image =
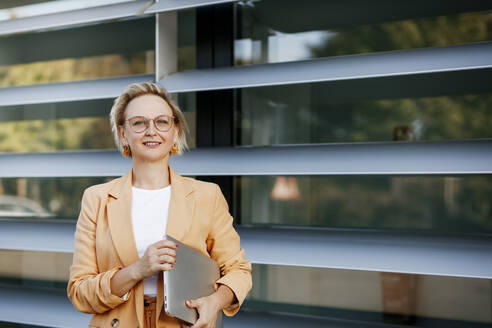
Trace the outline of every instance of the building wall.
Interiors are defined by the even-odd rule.
[[[146,1],[74,1],[31,1],[32,7],[13,0],[0,7],[0,326],[86,327],[89,317],[76,312],[66,298],[65,289],[72,257],[70,244],[84,188],[122,175],[132,165],[116,151],[107,118],[113,101],[127,84],[138,81],[158,81],[171,92],[188,120],[190,153],[170,160],[174,168],[184,175],[218,183],[227,199],[248,258],[253,261],[253,287],[238,317],[224,321],[226,326],[286,326],[302,320],[314,327],[390,325],[433,327],[484,327],[492,325],[491,283],[492,273],[492,208],[489,197],[492,191],[492,88],[490,82],[492,62],[492,4],[481,1],[415,1],[408,3],[389,1],[296,1],[290,0],[232,1],[221,4],[196,0],[186,9],[165,0],[152,4]],[[22,316],[20,304],[32,310],[33,316]]]

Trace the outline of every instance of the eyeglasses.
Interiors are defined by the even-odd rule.
[[[153,121],[155,127],[158,131],[162,132],[166,132],[170,130],[174,123],[176,119],[174,116],[163,115],[159,115],[153,119],[149,119],[143,116],[135,116],[124,121],[128,121],[131,128],[135,133],[141,133],[147,130],[150,125],[150,121]]]

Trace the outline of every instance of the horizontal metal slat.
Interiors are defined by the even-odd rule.
[[[175,93],[185,92],[241,88],[321,82],[332,82],[367,79],[378,79],[399,76],[411,76],[440,73],[492,68],[492,42],[480,43],[454,46],[394,51],[323,58],[302,61],[206,69],[179,72],[168,76],[159,81],[168,90]]]
[[[41,289],[5,286],[0,286],[0,321],[15,322],[25,324],[39,325],[59,328],[74,327],[88,327],[91,315],[77,312],[68,299],[65,292]],[[352,328],[367,327],[374,328],[383,326],[377,324],[369,323],[347,322],[339,320],[333,320],[303,316],[290,315],[286,314],[258,312],[241,310],[238,314],[231,318],[223,315],[223,324],[225,328],[256,327],[260,328],[267,327],[297,327],[316,328],[320,327],[327,328]],[[384,325],[385,328],[394,328],[395,326]]]
[[[428,233],[420,233],[384,231],[365,231],[291,228],[251,228],[239,227],[238,231],[241,237],[241,244],[247,255],[254,263],[264,264],[326,268],[430,275],[492,279],[492,238],[462,235],[458,236],[450,236]]]
[[[140,0],[116,4],[66,11],[55,13],[28,17],[8,20],[0,21],[0,36],[12,34],[46,30],[58,28],[64,28],[93,23],[99,23],[140,15],[144,12],[147,7],[152,4],[152,1],[144,0]]]
[[[188,175],[235,175],[244,176],[267,175],[411,175],[434,174],[477,174],[492,173],[492,139],[486,140],[446,142],[412,142],[346,143],[271,146],[259,147],[247,147],[208,149],[199,149],[188,153],[187,157],[175,157],[175,166],[178,171]]]
[[[402,142],[346,143],[249,147],[215,148],[202,148],[194,149],[181,156],[171,156],[170,163],[180,174],[192,176],[250,176],[273,175],[449,175],[492,174],[492,138],[479,140],[436,142]],[[117,150],[91,150],[87,151],[69,151],[38,153],[0,153],[0,178],[25,177],[95,177],[120,176],[130,169],[131,161],[124,158]]]
[[[90,150],[86,151],[72,151],[37,153],[20,153],[14,154],[4,153],[0,153],[0,177],[93,177],[118,176],[123,174],[131,168],[131,161],[122,157],[119,152],[111,150]]]
[[[235,2],[239,0],[166,0],[164,1],[160,1],[155,3],[147,9],[145,10],[144,14],[152,14],[165,12],[179,10],[195,8],[205,6],[212,5],[216,5],[226,3]]]
[[[113,98],[119,96],[128,85],[132,83],[154,81],[154,75],[148,74],[142,75],[135,75],[112,78],[97,79],[69,82],[65,82],[13,87],[6,87],[0,88],[0,106],[9,106],[48,103]]]
[[[20,219],[0,219],[0,249],[10,250],[33,251],[50,252],[69,253],[73,253],[73,249],[75,228],[75,221],[67,220],[42,220]]]
[[[444,235],[425,232],[364,231],[352,230],[304,228],[260,228],[239,226],[237,230],[241,238],[241,247],[245,249],[248,259],[257,264],[295,266],[385,272],[492,279],[492,237],[464,235]],[[73,252],[73,236],[75,229],[75,222],[40,221],[15,219],[11,220],[0,220],[0,249],[61,252],[68,253]]]
[[[0,321],[4,321],[32,325],[61,328],[70,327],[87,327],[91,316],[77,311],[70,302],[65,292],[47,289],[36,289],[32,288],[3,286],[0,285]]]

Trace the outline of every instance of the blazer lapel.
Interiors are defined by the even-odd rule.
[[[182,239],[188,231],[191,225],[194,211],[194,197],[191,195],[194,190],[190,182],[185,178],[178,174],[169,166],[169,171],[171,186],[171,196],[166,230],[166,234],[178,240],[182,240]]]
[[[121,177],[116,185],[115,183],[108,194],[116,199],[109,200],[107,207],[108,221],[113,242],[122,262],[125,267],[131,265],[139,259],[133,232],[133,226],[131,214],[132,194],[131,189],[133,176],[131,170]]]

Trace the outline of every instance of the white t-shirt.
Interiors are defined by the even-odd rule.
[[[136,188],[132,186],[132,220],[134,236],[139,257],[143,256],[148,246],[162,239],[165,234],[167,224],[169,207],[171,192],[171,184],[167,187],[153,190]],[[158,274],[144,279],[144,294],[150,296],[157,296],[157,282]]]

